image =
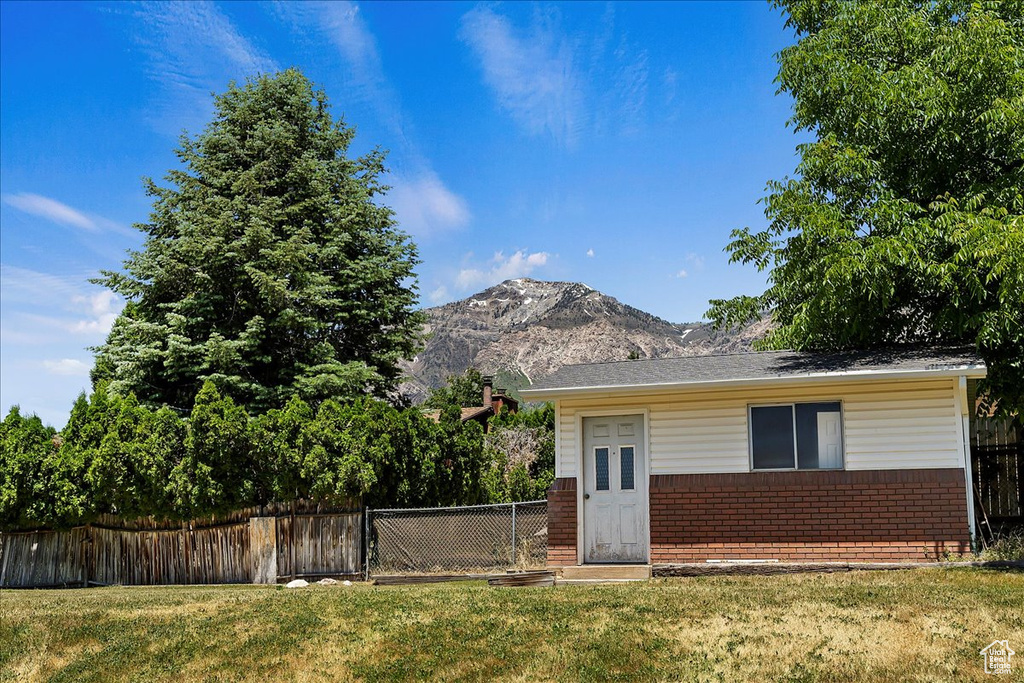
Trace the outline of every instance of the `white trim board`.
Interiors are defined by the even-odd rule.
[[[825,382],[877,381],[907,379],[929,379],[947,377],[984,378],[988,370],[983,366],[963,366],[965,367],[935,370],[873,371],[855,371],[747,379],[718,380],[690,382],[670,382],[624,385],[611,385],[584,387],[569,387],[546,389],[520,389],[521,398],[530,401],[541,401],[569,397],[587,397],[666,393],[706,389],[723,389],[771,385],[810,384]]]

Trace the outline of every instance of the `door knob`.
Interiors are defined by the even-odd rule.
[[[590,497],[589,493],[585,493],[584,496],[584,498],[585,500],[590,498]]]

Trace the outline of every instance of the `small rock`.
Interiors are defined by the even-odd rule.
[[[337,580],[330,578],[324,578],[316,582],[320,585],[335,585],[339,582]]]
[[[308,582],[302,579],[296,579],[286,584],[285,588],[301,588],[309,586]]]
[[[352,582],[348,580],[346,580],[342,582],[343,587],[344,586],[352,586]]]

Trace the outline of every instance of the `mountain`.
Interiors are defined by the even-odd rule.
[[[723,353],[749,350],[753,341],[766,333],[768,321],[760,321],[736,333],[716,333],[705,323],[675,324],[627,305],[584,284],[568,282],[548,282],[522,278],[504,282],[462,300],[426,309],[428,341],[425,348],[403,368],[409,379],[400,390],[418,403],[431,388],[442,386],[449,375],[459,374],[472,365],[485,374],[495,374],[498,387],[517,389],[568,364],[603,361]]]

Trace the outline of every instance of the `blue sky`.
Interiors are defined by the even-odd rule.
[[[100,270],[118,268],[127,249],[142,245],[133,223],[146,220],[150,204],[142,189],[141,177],[161,178],[174,165],[178,135],[199,132],[212,113],[210,93],[255,73],[297,66],[326,91],[335,111],[357,128],[354,155],[378,145],[390,151],[390,205],[420,248],[419,285],[424,306],[456,300],[512,276],[579,281],[676,323],[701,319],[709,298],[761,292],[765,278],[751,269],[729,264],[723,250],[731,228],[764,225],[760,198],[767,180],[793,172],[798,137],[785,127],[792,103],[775,92],[776,52],[793,40],[780,15],[761,3],[498,4],[446,3],[27,3],[4,1],[0,8],[0,400],[62,426],[76,393],[87,387],[92,345],[101,343],[123,302],[87,280]]]

